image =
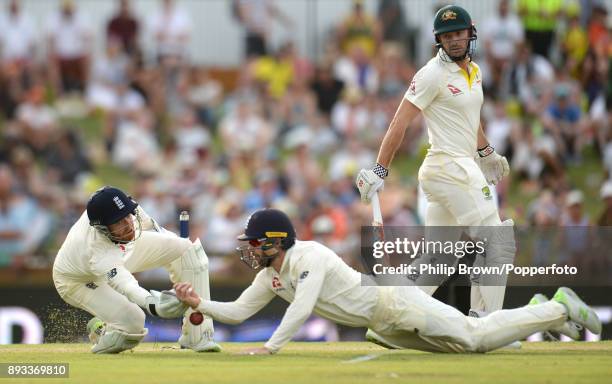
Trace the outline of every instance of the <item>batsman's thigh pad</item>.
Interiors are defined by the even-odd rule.
[[[433,155],[426,158],[419,172],[419,181],[429,203],[436,202],[442,205],[451,212],[458,224],[463,225],[475,225],[481,222],[485,218],[498,210],[491,188],[487,183],[480,169],[473,159],[452,157],[445,155]]]
[[[92,348],[91,351],[94,353],[119,353],[126,350],[132,349],[137,346],[146,335],[148,330],[144,329],[141,333],[130,334],[117,330],[106,331],[106,332]]]
[[[146,231],[141,234],[139,239],[135,241],[133,250],[127,254],[124,263],[125,267],[132,273],[140,272],[166,266],[170,264],[181,257],[192,245],[189,239],[179,237],[175,234],[169,231],[159,232]]]

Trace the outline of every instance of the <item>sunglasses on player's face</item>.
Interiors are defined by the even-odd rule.
[[[249,245],[251,245],[253,247],[261,247],[259,246],[263,245],[264,241],[263,239],[251,239],[253,240],[249,240]]]

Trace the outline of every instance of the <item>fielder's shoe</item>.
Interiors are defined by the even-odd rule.
[[[403,349],[400,347],[389,343],[383,339],[376,333],[370,329],[368,329],[365,336],[366,340],[373,343],[388,349]]]
[[[199,342],[194,345],[189,345],[187,340],[187,336],[181,335],[178,341],[179,345],[184,349],[191,349],[197,352],[221,352],[222,348],[213,340],[203,335]]]
[[[93,344],[97,344],[99,339],[105,332],[106,328],[106,324],[100,319],[96,317],[91,318],[86,327],[89,339]]]
[[[602,325],[600,320],[594,310],[581,300],[575,292],[569,288],[565,287],[562,287],[558,289],[552,299],[564,305],[568,312],[569,321],[570,320],[582,326],[594,334],[600,334],[602,329]]]
[[[566,321],[564,324],[558,327],[551,329],[551,331],[567,336],[574,340],[580,340],[580,331],[582,330],[582,326],[571,321]],[[533,296],[528,305],[533,305],[545,303],[550,300],[544,295],[538,293]],[[545,333],[547,337],[555,341],[559,340],[548,331],[543,333]]]

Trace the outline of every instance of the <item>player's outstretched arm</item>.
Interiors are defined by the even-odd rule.
[[[267,287],[260,272],[256,277],[252,284],[241,294],[239,298],[232,302],[221,302],[204,300],[193,291],[189,291],[191,284],[187,283],[178,283],[173,287],[176,291],[177,298],[198,311],[209,316],[218,321],[229,324],[238,324],[249,318],[260,310],[271,301],[274,296],[274,292]],[[196,304],[195,308],[192,304]]]

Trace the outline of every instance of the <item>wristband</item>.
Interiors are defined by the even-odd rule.
[[[372,170],[374,173],[382,179],[386,178],[388,175],[389,174],[389,170],[380,164],[378,163],[376,163]]]
[[[494,148],[488,144],[486,146],[482,148],[477,150],[477,152],[480,158],[486,157],[487,156],[494,152]]]

